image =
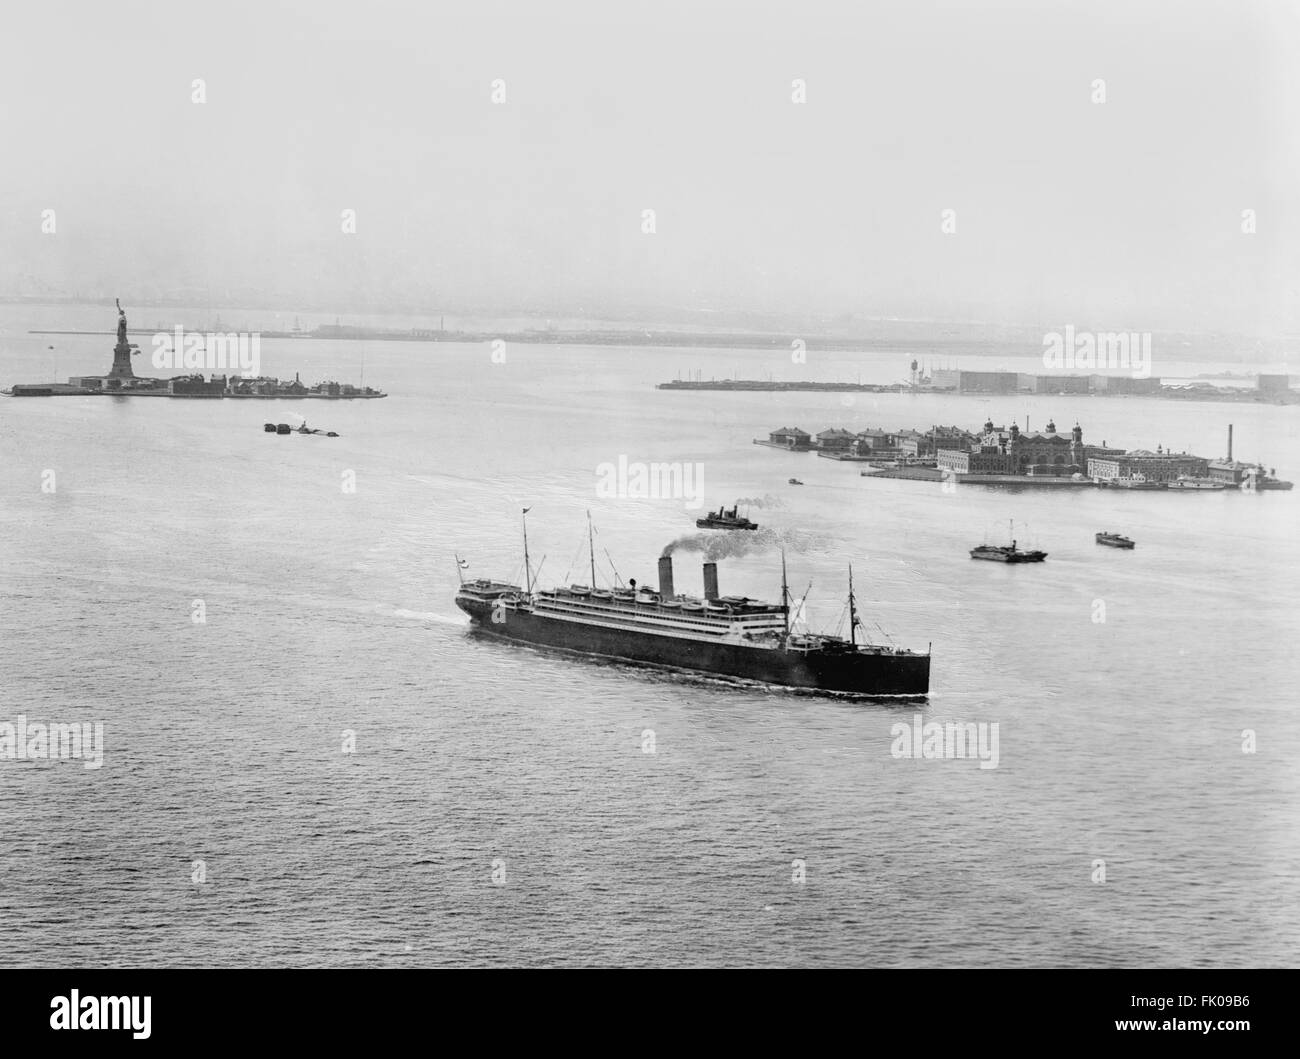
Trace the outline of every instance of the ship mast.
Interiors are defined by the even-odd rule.
[[[528,547],[526,525],[526,515],[531,508],[522,508],[522,514],[524,550],[526,577],[526,593],[531,595],[532,587],[532,583],[531,568]]]
[[[589,531],[589,549],[591,576],[591,582],[590,586],[593,591],[596,589],[596,572],[594,556],[594,540],[591,519],[589,509],[587,515]]]
[[[857,619],[853,586],[852,567],[850,562],[849,567],[849,593],[848,598],[850,617],[850,639],[851,645],[856,646],[856,635]]]
[[[784,551],[782,549],[782,606],[785,624],[785,635],[788,641],[790,634],[789,598],[786,568],[786,559]]]

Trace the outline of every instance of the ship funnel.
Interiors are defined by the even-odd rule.
[[[673,577],[673,564],[670,556],[661,556],[658,561],[659,585],[659,592],[662,599],[669,600],[675,597]]]
[[[719,589],[716,562],[705,562],[703,566],[704,592],[705,600],[716,600],[719,596]]]

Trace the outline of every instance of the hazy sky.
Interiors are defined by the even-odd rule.
[[[288,307],[408,305],[449,312],[537,310],[549,313],[673,307],[1079,324],[1100,330],[1174,327],[1299,334],[1300,20],[1296,3],[1226,2],[841,3],[367,2],[10,4],[0,74],[0,293],[83,290],[132,300],[207,289],[216,303],[251,295]],[[356,210],[356,235],[341,232],[342,210]],[[1257,232],[1242,234],[1242,210],[1256,210]],[[642,234],[642,210],[655,209],[656,234]],[[941,232],[942,210],[956,210],[956,233]],[[40,232],[44,209],[56,210],[56,233]],[[792,103],[793,79],[806,81],[806,104]],[[194,78],[206,81],[206,103],[191,102]],[[506,102],[492,103],[493,80],[505,80]],[[1091,101],[1100,77],[1107,101]]]

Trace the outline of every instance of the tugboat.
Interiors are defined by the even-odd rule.
[[[288,423],[281,423],[276,426],[276,433],[280,435],[287,435],[291,433],[291,429]]]
[[[309,428],[305,419],[302,424],[297,428],[296,433],[335,437],[339,436],[337,432],[327,431],[317,428]]]
[[[276,433],[277,429],[275,424],[270,422],[264,423],[264,431],[268,433]]]
[[[728,510],[721,506],[716,512],[710,511],[706,517],[696,520],[697,528],[709,528],[731,530],[758,530],[758,525],[747,518],[738,516],[738,505]]]
[[[1284,491],[1293,489],[1293,482],[1276,478],[1276,468],[1272,469],[1271,473],[1266,473],[1263,465],[1256,465],[1253,472],[1248,472],[1242,486],[1244,491],[1257,490],[1277,490]],[[1248,486],[1245,481],[1253,481],[1253,486]]]
[[[981,545],[971,550],[970,554],[972,559],[978,559],[1008,563],[1019,563],[1042,562],[1047,556],[1046,552],[1039,550],[1020,550],[1017,546],[1017,541],[1013,538],[1009,546]]]
[[[801,480],[792,477],[788,480],[788,484],[793,485],[802,485],[804,484]]]
[[[1108,532],[1099,532],[1095,534],[1095,540],[1097,544],[1122,549],[1131,549],[1135,548],[1135,541],[1122,535]]]

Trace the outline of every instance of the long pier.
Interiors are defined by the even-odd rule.
[[[995,475],[985,475],[954,472],[951,479],[958,484],[1009,487],[1062,488],[1095,487],[1099,484],[1090,478],[1075,479],[1070,477]],[[860,472],[862,477],[899,479],[940,482],[944,480],[944,473],[937,468],[921,467],[903,467],[864,471]]]
[[[656,389],[680,390],[734,391],[795,392],[799,391],[830,392],[899,393],[913,389],[906,383],[884,384],[804,381],[800,382],[783,382],[763,380],[734,380],[686,381],[679,380],[656,384]]]

